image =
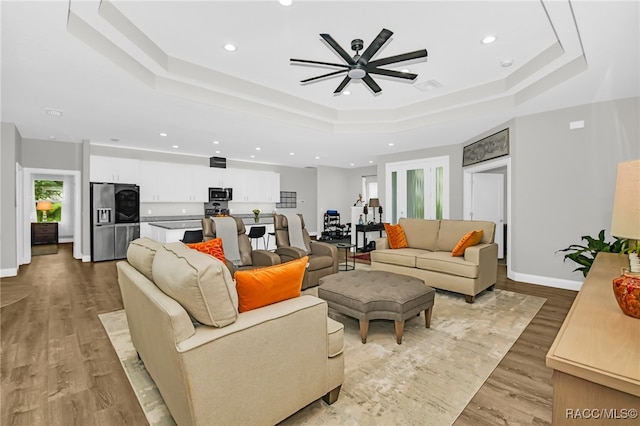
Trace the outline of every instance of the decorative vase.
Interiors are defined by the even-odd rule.
[[[623,271],[623,275],[613,280],[613,289],[616,300],[623,313],[629,316],[640,319],[640,274],[633,274],[626,270]]]
[[[257,215],[254,215],[254,222],[257,223],[259,222],[259,215],[255,214]]]

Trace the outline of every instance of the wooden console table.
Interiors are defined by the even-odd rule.
[[[612,289],[612,280],[621,275],[621,268],[628,263],[628,256],[610,253],[599,253],[546,357],[546,366],[553,369],[553,402],[552,425],[639,425],[638,412],[640,408],[640,320],[624,315],[617,304]]]

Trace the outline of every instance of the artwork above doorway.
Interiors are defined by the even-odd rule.
[[[499,157],[504,156],[509,154],[509,128],[503,130],[486,137],[463,148],[463,167],[478,163]]]

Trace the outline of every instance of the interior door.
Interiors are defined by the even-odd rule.
[[[472,177],[471,219],[475,220],[482,220],[496,222],[495,242],[498,244],[498,259],[504,258],[504,226],[504,175],[497,173],[474,173]]]

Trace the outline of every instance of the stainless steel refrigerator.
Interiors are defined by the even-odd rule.
[[[93,182],[90,184],[91,204],[91,261],[102,261],[126,258],[126,254],[129,242],[139,237],[140,233],[139,216],[139,189],[138,185],[128,184],[98,183]]]

